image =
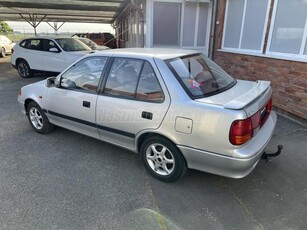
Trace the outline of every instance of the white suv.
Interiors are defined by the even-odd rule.
[[[20,76],[24,78],[32,76],[33,72],[52,72],[59,73],[75,61],[86,54],[90,53],[92,50],[87,46],[81,42],[76,39],[72,38],[63,38],[57,37],[53,38],[39,37],[35,37],[33,38],[29,38],[22,40],[14,46],[12,51],[11,62],[12,66],[17,69]]]

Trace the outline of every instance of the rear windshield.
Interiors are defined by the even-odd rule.
[[[197,55],[193,55],[172,59],[166,61],[168,66],[191,98],[199,98],[212,95],[217,94],[230,88],[237,82],[215,63],[205,56],[200,54],[195,54]]]
[[[73,38],[62,38],[60,39],[55,39],[58,44],[60,45],[63,50],[68,52],[75,51],[91,51],[91,49],[83,43]]]

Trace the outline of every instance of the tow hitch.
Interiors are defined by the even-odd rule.
[[[279,145],[277,146],[278,150],[274,153],[268,153],[264,152],[262,155],[261,159],[263,159],[267,162],[268,162],[270,161],[272,157],[276,157],[276,156],[280,155],[283,148],[283,146],[281,145]]]

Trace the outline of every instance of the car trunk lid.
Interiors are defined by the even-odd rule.
[[[272,102],[271,98],[272,94],[272,90],[269,81],[259,81],[253,82],[238,80],[236,85],[230,89],[220,94],[205,98],[196,100],[199,102],[213,104],[217,104],[224,107],[225,109],[236,110],[244,110],[246,114],[246,118],[241,119],[233,121],[230,130],[229,134],[230,142],[234,145],[241,145],[245,143],[258,133],[261,128],[265,123],[267,119],[270,114],[272,107]]]
[[[241,80],[237,80],[237,84],[228,90],[216,95],[199,99],[196,99],[197,102],[213,104],[220,105],[227,109],[237,110],[244,109],[251,115],[261,109],[269,99],[271,95],[268,89],[270,89],[270,81],[258,81],[254,82]],[[260,99],[266,94],[269,94],[269,97],[265,97],[264,99]]]

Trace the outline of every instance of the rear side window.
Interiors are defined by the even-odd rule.
[[[25,40],[21,42],[20,45],[21,47],[25,48],[25,46],[27,42],[27,40]]]
[[[42,42],[43,43],[41,39],[28,39],[30,40],[26,40],[21,43],[20,46],[27,49],[42,51],[43,50],[43,46]]]
[[[143,61],[142,60],[122,58],[115,58],[110,72],[107,80],[104,93],[110,95],[122,97],[127,98],[134,98],[138,81],[139,76],[143,65]]]
[[[199,54],[195,54],[197,55],[193,55],[167,60],[166,62],[168,66],[173,73],[181,84],[185,91],[189,94],[191,98],[199,98],[216,94],[226,90],[233,86],[237,82],[216,64],[208,58]]]
[[[115,58],[105,86],[104,94],[112,96],[124,98],[129,99],[134,99],[143,101],[154,102],[163,102],[164,98],[164,95],[153,69],[149,62],[137,59],[119,58]]]
[[[145,62],[139,81],[137,90],[136,95],[136,99],[148,101],[157,102],[163,102],[164,98],[164,95],[160,85],[152,67],[149,62]]]

